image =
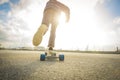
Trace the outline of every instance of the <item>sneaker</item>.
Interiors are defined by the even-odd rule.
[[[53,48],[51,47],[49,47],[49,50],[53,50]]]
[[[43,35],[45,34],[48,28],[46,25],[42,24],[38,30],[35,34],[33,38],[33,45],[36,46],[37,46],[41,43]]]

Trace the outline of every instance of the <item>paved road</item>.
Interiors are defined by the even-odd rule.
[[[65,53],[64,51],[65,57],[65,61],[63,62],[58,61],[60,60],[55,60],[39,61],[39,55],[43,52],[35,51],[20,51],[0,50],[0,80],[120,80],[120,54],[99,54],[81,53]]]

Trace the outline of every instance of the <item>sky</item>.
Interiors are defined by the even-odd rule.
[[[112,51],[116,50],[116,47],[120,47],[120,9],[120,0],[57,0],[66,5],[70,8],[70,20],[67,24],[63,22],[65,17],[62,13],[60,20],[60,24],[57,28],[55,45],[55,49],[61,49],[80,50],[105,50],[103,51],[108,50]],[[48,0],[0,0],[0,44],[5,47],[34,47],[32,44],[32,39],[35,32],[36,32],[40,25],[42,20],[43,12],[45,5]],[[38,46],[42,46],[47,48],[50,32],[50,26],[48,32],[44,35],[42,43]]]

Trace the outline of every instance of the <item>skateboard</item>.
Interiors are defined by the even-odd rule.
[[[59,61],[64,61],[64,54],[58,54],[58,52],[55,51],[51,51],[51,50],[47,51],[41,54],[40,54],[40,61],[50,60],[49,59],[59,59]],[[57,55],[58,54],[58,55]]]

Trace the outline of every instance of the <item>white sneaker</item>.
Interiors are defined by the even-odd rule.
[[[43,35],[45,34],[48,29],[48,27],[44,24],[43,23],[35,34],[33,38],[33,45],[36,46],[37,46],[41,43]]]

